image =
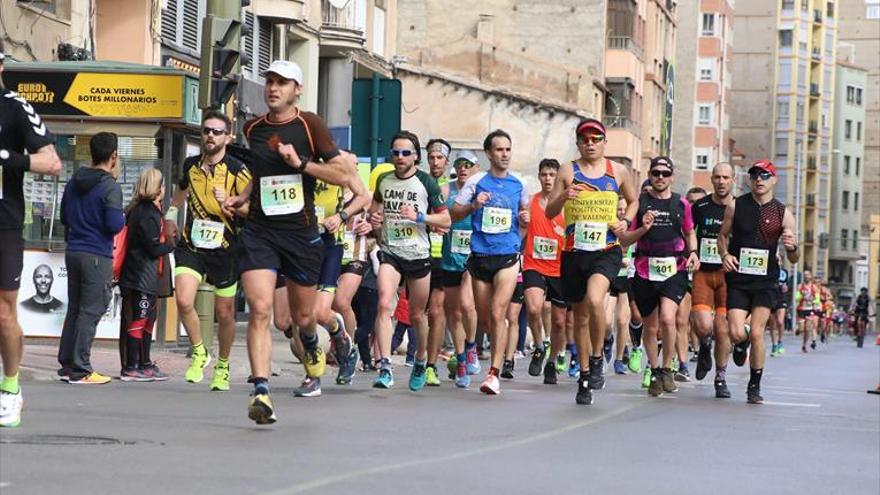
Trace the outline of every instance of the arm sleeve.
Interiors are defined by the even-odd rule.
[[[144,249],[151,257],[158,258],[173,251],[173,246],[164,243],[160,241],[161,229],[161,224],[162,220],[161,215],[157,214],[143,219],[141,223],[141,231],[143,235]]]
[[[104,225],[106,230],[114,235],[122,229],[125,221],[122,205],[122,194],[120,186],[114,181],[111,182],[105,195],[104,202]]]
[[[12,103],[9,105],[15,113],[15,121],[21,128],[21,135],[25,149],[30,153],[34,153],[44,146],[54,143],[54,137],[48,130],[45,124],[30,104],[23,98],[19,96],[11,99]]]
[[[455,203],[461,205],[468,205],[472,203],[476,194],[476,186],[478,182],[486,173],[478,173],[467,180],[465,184],[459,192],[455,199]]]
[[[308,126],[311,134],[315,155],[326,162],[340,154],[324,121],[318,116],[312,113],[304,113],[303,118]]]
[[[684,214],[682,224],[683,231],[687,233],[693,231],[695,226],[692,209],[690,204],[683,198],[681,199],[683,206],[684,210]]]

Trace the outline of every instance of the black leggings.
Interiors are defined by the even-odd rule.
[[[378,308],[378,293],[376,289],[372,289],[360,287],[357,291],[352,301],[352,307],[356,317],[357,327],[355,338],[362,362],[368,365],[372,365],[370,337],[374,332],[375,321]]]
[[[130,289],[122,289],[122,313],[119,344],[121,367],[126,368],[151,364],[150,357],[150,349],[152,341],[153,330],[157,315],[157,296]]]

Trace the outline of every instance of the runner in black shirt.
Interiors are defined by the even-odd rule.
[[[23,261],[23,242],[24,206],[23,181],[25,172],[48,175],[60,175],[61,163],[53,145],[54,139],[43,121],[28,102],[13,91],[5,89],[2,83],[3,62],[5,58],[0,42],[0,354],[3,364],[3,377],[0,383],[0,427],[7,426],[13,427],[19,425],[22,406],[22,397],[18,382],[18,373],[23,349],[22,332],[17,319],[17,300]]]

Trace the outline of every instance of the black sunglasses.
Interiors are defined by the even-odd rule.
[[[661,171],[655,170],[650,172],[650,175],[655,178],[668,178],[672,176],[674,172],[670,171]]]
[[[227,133],[226,129],[206,127],[202,127],[202,133],[203,135],[207,135],[211,134],[215,136],[219,136],[227,134]]]
[[[761,179],[763,181],[767,181],[774,175],[769,172],[765,171],[754,171],[749,173],[750,179],[755,180]]]

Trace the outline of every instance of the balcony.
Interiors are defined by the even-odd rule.
[[[322,0],[322,23],[320,31],[320,42],[322,46],[344,50],[349,49],[363,49],[366,42],[365,34],[366,10],[358,8],[365,5],[364,1],[350,0],[343,9],[334,7],[329,0]]]
[[[640,136],[640,127],[634,120],[629,117],[621,115],[607,115],[603,117],[602,121],[606,128],[613,129],[623,129],[628,131],[636,136]]]
[[[815,9],[813,12],[813,22],[816,23],[822,23],[822,18],[823,18],[821,10]]]
[[[816,203],[816,194],[814,193],[810,193],[806,195],[806,206],[809,207],[815,207]]]
[[[818,125],[817,121],[813,120],[811,120],[808,126],[808,130],[809,134],[813,134],[814,135],[818,133]]]
[[[643,52],[642,47],[638,44],[636,40],[628,36],[608,36],[607,45],[607,49],[631,51],[640,61],[643,57]]]
[[[811,60],[816,63],[821,62],[822,57],[820,48],[813,47],[811,55]]]
[[[814,98],[818,98],[820,96],[819,85],[816,83],[811,83],[810,86],[810,96]]]
[[[253,0],[251,7],[253,14],[261,18],[272,22],[281,24],[288,23],[304,22],[306,18],[304,11],[305,0]]]
[[[818,170],[817,169],[816,158],[812,156],[807,158],[807,170],[814,171]]]

